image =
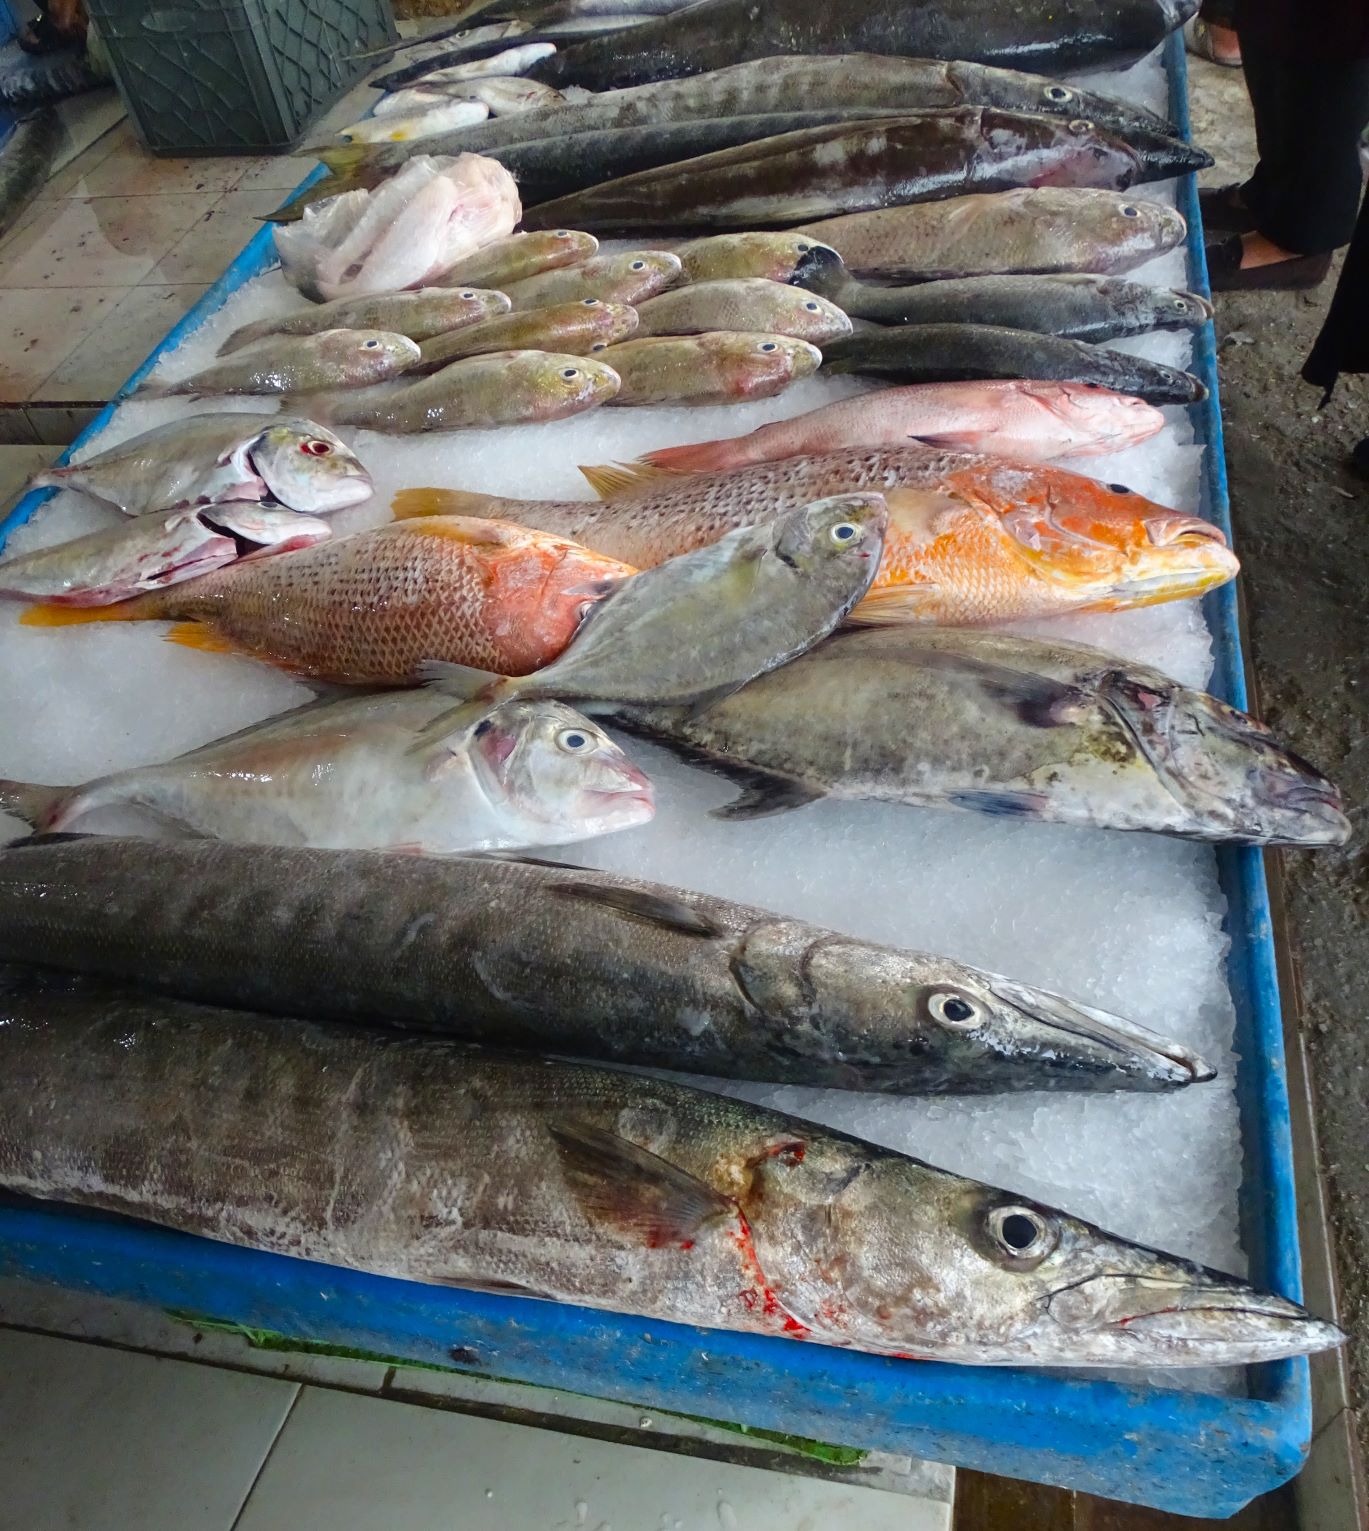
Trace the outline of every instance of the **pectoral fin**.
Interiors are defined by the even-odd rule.
[[[723,933],[721,928],[713,921],[684,902],[637,889],[585,882],[568,882],[555,885],[552,890],[555,895],[599,904],[628,918],[683,934],[714,939]]]

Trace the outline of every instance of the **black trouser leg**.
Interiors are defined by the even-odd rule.
[[[1260,233],[1284,249],[1300,254],[1323,253],[1347,244],[1353,231],[1364,181],[1357,142],[1369,119],[1369,60],[1311,62],[1282,55],[1263,43],[1242,37],[1242,58],[1255,118],[1259,164],[1242,194]]]

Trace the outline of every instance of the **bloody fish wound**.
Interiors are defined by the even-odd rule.
[[[1113,610],[1197,595],[1232,578],[1240,568],[1219,527],[1154,503],[1118,484],[1108,484],[1062,469],[977,454],[911,446],[899,448],[852,449],[753,465],[732,472],[680,475],[642,466],[584,469],[603,501],[522,500],[451,490],[401,490],[393,507],[398,518],[441,512],[491,516],[553,532],[643,568],[820,496],[865,491],[883,493],[890,513],[883,556],[873,587],[852,615],[858,621],[987,624],[1077,610]]]
[[[563,1063],[482,1055],[434,1038],[403,1040],[99,989],[0,998],[0,1184],[26,1195],[102,1208],[218,1240],[409,1280],[516,1292],[661,1320],[767,1334],[885,1354],[980,1364],[1107,1366],[1235,1365],[1335,1347],[1345,1336],[1294,1303],[1187,1260],[1132,1243],[1051,1207],[777,1112],[665,1081]],[[44,1079],[54,1107],[33,1110],[32,1079]]]

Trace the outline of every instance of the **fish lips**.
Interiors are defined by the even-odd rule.
[[[1157,1365],[1232,1365],[1274,1360],[1339,1346],[1347,1337],[1335,1324],[1318,1319],[1297,1304],[1272,1294],[1259,1292],[1234,1278],[1196,1266],[1186,1270],[1176,1267],[1172,1274],[1144,1275],[1123,1271],[1103,1271],[1050,1293],[1045,1306],[1051,1319],[1070,1334],[1072,1344],[1089,1332],[1109,1342],[1105,1363],[1150,1361]]]
[[[1058,1064],[1062,1083],[1082,1087],[1092,1075],[1099,1088],[1169,1089],[1212,1080],[1218,1071],[1190,1048],[1111,1013],[994,975],[988,983],[992,993],[1002,1002],[1013,1007],[1060,1037]]]

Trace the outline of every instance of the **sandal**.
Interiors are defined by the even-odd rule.
[[[1200,188],[1198,196],[1204,228],[1212,231],[1230,233],[1246,233],[1255,231],[1256,226],[1253,214],[1245,204],[1236,200],[1244,188],[1238,182],[1214,188]]]
[[[1234,234],[1207,243],[1206,250],[1210,289],[1214,292],[1269,290],[1306,290],[1318,286],[1330,272],[1331,253],[1300,255],[1263,265],[1243,268],[1241,264],[1244,249],[1241,237]]]
[[[1242,61],[1239,52],[1234,56],[1220,56],[1216,51],[1211,24],[1198,15],[1184,24],[1183,33],[1186,51],[1224,68],[1242,68]]]

